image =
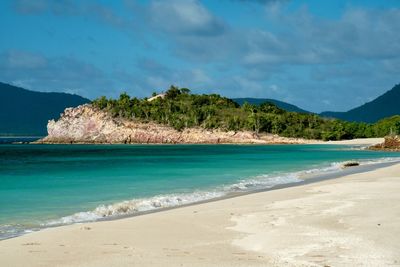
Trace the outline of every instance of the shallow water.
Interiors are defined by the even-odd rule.
[[[278,184],[298,182],[303,174],[340,170],[340,162],[348,160],[361,160],[365,164],[375,162],[400,160],[400,153],[355,150],[345,146],[319,145],[139,145],[0,145],[0,239],[21,234],[27,231],[47,226],[94,220],[106,217],[120,216],[145,211],[191,203],[223,196],[231,192],[243,192],[268,188]]]

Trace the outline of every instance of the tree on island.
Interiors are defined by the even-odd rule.
[[[372,137],[381,137],[390,133],[391,129],[400,132],[400,116],[395,116],[381,120],[374,124],[340,121],[342,120],[323,118],[315,114],[310,114],[290,112],[284,110],[271,103],[266,102],[259,105],[245,103],[241,106],[232,100],[217,94],[192,94],[188,88],[181,88],[171,85],[164,95],[166,97],[158,97],[151,100],[132,98],[126,93],[122,93],[118,99],[108,99],[102,96],[91,103],[98,108],[109,112],[112,116],[145,122],[154,122],[168,125],[178,130],[193,127],[200,127],[208,129],[218,129],[228,131],[248,130],[257,133],[262,132],[276,134],[283,136],[312,139],[335,140]],[[158,95],[154,92],[153,97]]]

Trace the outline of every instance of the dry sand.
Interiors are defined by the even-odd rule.
[[[382,143],[384,142],[384,138],[361,138],[359,139],[344,140],[338,141],[331,141],[323,142],[323,144],[342,145],[354,145],[367,146],[371,146]]]
[[[364,173],[360,173],[321,182],[254,194],[113,221],[79,224],[49,229],[8,240],[0,241],[0,266],[142,266],[302,266],[400,266],[400,164]]]

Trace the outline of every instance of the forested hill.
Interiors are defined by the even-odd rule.
[[[82,104],[90,102],[90,100],[79,96],[65,93],[50,93],[31,91],[18,87],[3,83],[0,83],[0,135],[19,135],[42,136],[46,135],[47,131],[46,126],[49,119],[57,119],[66,107],[75,107]]]
[[[242,105],[247,102],[248,103],[258,105],[268,102],[269,103],[271,103],[284,110],[292,112],[305,113],[312,113],[296,106],[285,102],[273,99],[257,98],[233,98],[232,100],[239,104],[240,105]]]
[[[165,93],[148,99],[132,98],[124,92],[118,99],[108,99],[104,96],[93,101],[94,106],[109,113],[111,116],[144,122],[154,122],[170,126],[178,130],[194,127],[200,127],[208,129],[216,129],[228,131],[239,131],[244,130],[276,134],[288,137],[298,137],[312,139],[335,140],[344,139],[385,136],[392,131],[400,131],[400,116],[396,116],[382,120],[374,124],[347,122],[335,119],[323,118],[315,114],[288,112],[271,103],[256,105],[245,103],[241,106],[234,101],[216,94],[206,95],[199,95],[191,94],[189,89],[171,86]]]
[[[336,118],[349,121],[366,122],[373,123],[381,119],[392,116],[396,115],[400,115],[400,83],[390,90],[372,101],[365,104],[356,108],[350,110],[346,112],[324,112],[320,114],[321,116],[328,117]]]

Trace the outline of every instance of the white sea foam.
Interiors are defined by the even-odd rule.
[[[248,191],[271,188],[278,185],[284,184],[295,183],[303,181],[303,177],[308,175],[323,174],[339,171],[343,168],[343,166],[347,161],[342,162],[334,162],[326,166],[318,168],[314,168],[306,170],[284,174],[278,175],[262,175],[256,176],[252,178],[244,179],[234,184],[225,187],[225,190],[238,191]],[[400,162],[400,158],[381,158],[379,159],[375,159],[357,160],[362,165],[370,165],[384,163],[389,163]]]
[[[241,191],[248,191],[271,188],[275,186],[283,184],[296,183],[303,181],[303,177],[306,175],[319,174],[336,171],[340,170],[344,162],[334,162],[327,166],[320,168],[316,168],[295,172],[271,175],[262,175],[256,176],[252,178],[240,180],[239,182],[228,186],[226,190]]]
[[[296,173],[287,174],[279,176],[260,175],[250,179],[244,179],[234,184],[226,186],[224,190],[237,192],[240,191],[250,191],[262,189],[266,189],[271,188],[277,185],[284,184],[294,183],[302,181]]]
[[[389,163],[393,163],[400,162],[400,158],[398,157],[385,157],[387,158],[372,159],[362,160],[360,161],[361,165],[371,165],[376,164]]]
[[[158,209],[174,207],[198,202],[224,196],[226,192],[211,191],[213,192],[199,191],[197,192],[182,194],[175,194],[155,196],[149,198],[128,200],[108,205],[101,205],[91,211],[76,213],[70,216],[63,217],[59,219],[50,221],[45,223],[44,226],[48,226],[68,224],[79,222],[85,222],[98,220],[104,218],[114,217],[135,214],[139,212],[150,211]]]

